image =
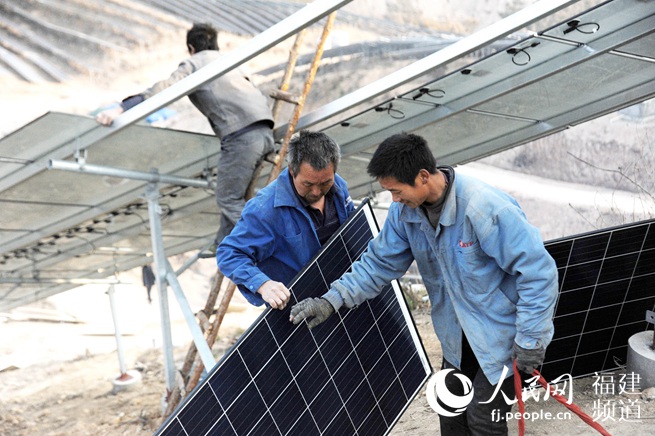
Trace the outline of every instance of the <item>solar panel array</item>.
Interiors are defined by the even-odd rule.
[[[616,369],[625,363],[629,338],[634,334],[649,328],[645,318],[646,310],[655,310],[655,219],[607,229],[549,242],[545,246],[557,263],[559,276],[560,292],[554,317],[555,335],[548,349],[542,371],[548,380],[563,374],[570,374],[575,377]]]
[[[322,130],[340,144],[342,152],[339,174],[348,181],[349,194],[354,198],[374,195],[382,188],[366,174],[366,166],[378,143],[390,134],[405,130],[428,137],[435,157],[443,164],[459,165],[530,141],[655,97],[655,3],[639,0],[614,0],[601,3],[581,13],[579,4],[535,21],[526,39],[496,41],[485,31],[458,40],[445,52],[407,66],[414,79],[406,84],[395,72],[313,110],[300,117],[296,129]],[[184,177],[211,177],[220,148],[214,136],[134,125],[110,135],[91,118],[50,112],[0,140],[0,312],[7,311],[76,287],[74,282],[103,279],[152,262],[149,226],[143,218],[146,183],[126,179],[47,171],[48,160],[73,160],[75,151],[88,151],[86,163],[145,172],[155,168],[162,174]],[[167,212],[163,223],[164,247],[167,256],[199,249],[210,243],[217,230],[219,212],[211,192],[163,185],[161,202]],[[468,47],[479,45],[483,60],[470,63]],[[194,1],[174,2],[178,9],[191,11]],[[257,186],[265,185],[270,168],[266,165]],[[287,126],[277,125],[275,137],[283,137]],[[269,2],[279,12],[283,10],[280,2]],[[337,20],[343,21],[345,11],[340,9]],[[328,81],[328,70],[320,75]],[[238,2],[256,5],[261,1]],[[248,44],[238,51],[249,52]],[[350,45],[344,51],[359,49]],[[500,50],[504,42],[512,45]]]
[[[432,152],[441,164],[456,165],[473,161],[560,131],[635,103],[639,94],[643,100],[655,97],[655,4],[649,1],[633,0],[616,0],[600,3],[579,15],[567,9],[566,18],[552,27],[556,14],[531,26],[528,37],[502,49],[487,44],[483,50],[494,53],[482,59],[462,66],[449,62],[444,73],[432,81],[425,77],[409,84],[396,86],[387,97],[373,106],[370,99],[365,107],[355,105],[356,97],[385,88],[394,82],[392,76],[384,77],[303,116],[298,121],[297,130],[319,127],[342,147],[342,158],[339,174],[347,180],[350,194],[355,198],[381,189],[367,177],[366,166],[372,154],[383,139],[397,132],[406,131],[428,138]],[[448,51],[434,53],[434,62]],[[356,107],[335,115],[339,108],[349,108]],[[585,23],[581,28],[571,29],[576,24]]]
[[[20,156],[28,165],[19,162],[0,164],[0,313],[78,286],[73,281],[80,278],[90,280],[107,278],[119,271],[125,271],[152,262],[152,242],[145,195],[147,182],[114,177],[44,170],[48,160],[68,158],[73,149],[67,141],[82,136],[98,126],[94,119],[84,116],[50,112],[0,140],[0,156]],[[160,173],[187,178],[202,178],[214,166],[220,151],[220,145],[215,136],[158,128],[137,124],[128,127],[89,148],[85,163],[135,171],[156,167]],[[169,256],[200,248],[214,237],[219,223],[219,212],[212,191],[173,185],[161,185],[159,202],[162,208],[164,245]]]
[[[316,257],[296,278],[290,288],[293,297],[285,310],[267,310],[250,328],[160,429],[157,434],[171,436],[175,435],[346,434],[385,434],[390,430],[430,375],[431,368],[397,282],[387,286],[379,296],[351,310],[343,308],[324,323],[310,330],[304,322],[296,326],[289,321],[290,307],[300,300],[321,295],[327,291],[330,283],[343,275],[363,252],[378,230],[370,205],[366,201]]]

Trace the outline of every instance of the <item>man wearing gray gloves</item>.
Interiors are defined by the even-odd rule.
[[[417,135],[402,133],[387,138],[377,149],[368,166],[368,171],[394,198],[387,219],[380,233],[348,273],[332,284],[330,290],[321,297],[303,300],[291,309],[291,321],[295,324],[307,319],[309,328],[317,326],[343,306],[352,307],[376,296],[385,285],[404,274],[415,260],[430,298],[433,326],[443,349],[443,369],[452,368],[462,373],[472,381],[474,396],[465,413],[452,417],[440,416],[441,435],[507,435],[505,416],[511,409],[501,394],[494,395],[498,384],[508,398],[514,398],[512,363],[514,357],[521,372],[530,373],[543,362],[545,350],[554,333],[552,318],[558,290],[558,277],[555,263],[546,250],[538,230],[529,223],[516,201],[508,195],[476,179],[458,174],[450,167],[438,166],[424,138]],[[449,374],[445,384],[454,395],[464,395],[461,381]]]

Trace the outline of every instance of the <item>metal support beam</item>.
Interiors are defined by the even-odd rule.
[[[115,335],[117,347],[117,352],[119,361],[120,375],[126,375],[127,371],[122,343],[122,337],[118,319],[116,305],[114,296],[115,288],[113,284],[111,284],[106,292],[109,298],[113,321],[114,325]]]
[[[186,260],[182,266],[175,271],[175,276],[179,276],[185,272],[189,268],[200,259],[200,254],[209,249],[213,245],[213,241],[208,243],[199,250],[196,250],[196,252],[193,256]]]
[[[386,93],[400,86],[467,55],[539,20],[575,3],[580,0],[542,0],[508,17],[450,45],[414,63],[332,102],[300,118],[296,127],[297,131],[308,128]],[[284,125],[276,128],[275,133],[276,138],[283,136],[288,127]]]
[[[180,306],[205,369],[209,371],[215,364],[215,360],[185,296],[175,273],[165,256],[160,215],[161,211],[159,203],[159,183],[167,183],[182,186],[188,186],[200,188],[209,188],[213,186],[210,182],[173,176],[161,175],[154,169],[147,173],[75,162],[50,160],[47,168],[75,172],[140,180],[149,182],[146,189],[145,197],[148,203],[149,220],[156,282],[160,298],[160,312],[166,375],[166,384],[168,393],[172,392],[175,387],[175,372],[170,317],[167,292],[167,285],[170,285]]]
[[[412,132],[427,125],[466,111],[480,114],[484,112],[474,109],[491,100],[546,79],[564,70],[575,66],[608,52],[615,53],[614,47],[620,47],[635,37],[652,33],[655,25],[655,17],[652,16],[598,38],[586,44],[574,44],[572,48],[552,59],[504,78],[494,83],[471,92],[440,106],[422,112],[370,133],[362,131],[352,135],[349,141],[341,141],[342,159],[354,156],[385,139],[392,134],[402,131]],[[527,122],[526,127],[488,142],[483,145],[459,150],[454,156],[447,155],[437,156],[440,162],[449,164],[462,163],[504,150],[533,139],[554,133],[565,128],[579,116],[588,119],[592,116],[579,115],[584,113],[597,114],[616,107],[616,96],[607,95],[600,101],[583,105],[579,108],[541,123],[536,120],[502,114],[484,113],[488,116],[498,116]],[[652,91],[644,91],[644,85],[639,85],[636,93],[631,90],[622,91],[620,98],[624,100],[639,101],[632,99],[632,95],[639,96],[644,100],[651,97]],[[567,41],[535,34],[534,38],[545,39],[561,44],[570,45]],[[414,104],[418,104],[407,97],[408,92],[398,100]],[[355,185],[349,185],[352,191]]]
[[[49,160],[48,169],[53,169],[97,175],[107,176],[145,181],[152,183],[161,183],[200,188],[207,189],[213,189],[214,183],[211,181],[187,178],[170,175],[161,175],[156,172],[145,172],[115,168],[111,167],[68,161],[56,160]]]
[[[192,92],[197,88],[214,79],[234,69],[329,14],[347,4],[353,0],[317,0],[256,36],[238,50],[229,53],[198,71],[127,111],[116,119],[110,128],[112,132],[142,119],[171,103]]]
[[[146,197],[148,204],[150,227],[152,249],[155,268],[154,273],[159,294],[160,312],[165,369],[165,375],[167,394],[171,393],[175,387],[175,376],[176,372],[173,351],[170,316],[166,283],[167,267],[167,261],[164,254],[160,213],[161,209],[159,203],[159,191],[156,183],[150,183],[147,188],[146,193]]]

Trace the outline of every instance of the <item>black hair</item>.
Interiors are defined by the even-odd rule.
[[[377,179],[391,177],[395,178],[398,182],[414,186],[415,180],[421,169],[425,169],[431,174],[435,174],[437,170],[436,161],[425,139],[418,135],[403,132],[389,137],[382,142],[376,150],[367,167],[368,174]]]
[[[196,53],[205,50],[219,50],[217,40],[218,35],[216,30],[212,25],[205,23],[194,23],[191,29],[187,33],[187,44],[194,48]]]
[[[308,163],[314,170],[321,170],[327,168],[331,162],[336,172],[340,158],[340,149],[337,143],[325,133],[308,131],[301,131],[290,140],[287,155],[287,162],[294,176],[299,173],[301,164],[304,162]]]

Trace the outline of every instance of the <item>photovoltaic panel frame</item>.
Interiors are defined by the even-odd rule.
[[[399,286],[395,281],[384,289],[379,296],[362,304],[355,309],[343,308],[322,324],[310,330],[304,322],[296,326],[289,322],[290,306],[306,298],[320,296],[328,290],[331,282],[341,277],[361,255],[379,230],[369,202],[365,200],[355,213],[293,281],[289,287],[292,295],[290,304],[283,310],[266,310],[159,429],[157,435],[293,435],[344,434],[363,435],[388,433],[431,374],[431,368]]]
[[[555,335],[547,350],[545,361],[541,371],[547,379],[553,379],[563,374],[579,377],[616,369],[624,365],[626,361],[629,338],[636,333],[652,328],[645,320],[646,310],[655,310],[655,220],[648,220],[622,226],[614,227],[547,242],[546,247],[557,263],[560,290],[554,317]]]

